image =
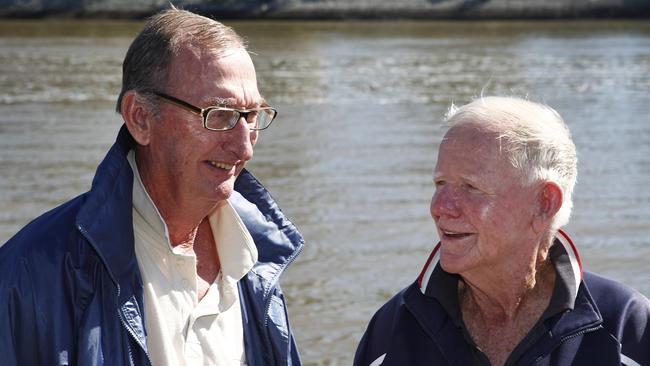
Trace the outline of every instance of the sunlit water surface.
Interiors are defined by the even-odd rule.
[[[574,217],[567,228],[580,248],[586,268],[613,277],[650,295],[650,118],[650,24],[641,22],[549,22],[527,23],[472,22],[288,23],[231,23],[248,38],[264,95],[280,111],[278,121],[263,134],[250,169],[264,182],[307,239],[306,249],[282,279],[289,301],[292,324],[305,362],[311,365],[348,365],[371,314],[394,293],[414,281],[437,237],[427,209],[433,191],[431,175],[444,127],[441,120],[450,103],[462,104],[483,93],[527,96],[552,105],[564,116],[573,133],[579,154],[579,182],[576,188]],[[39,23],[1,22],[0,31],[0,243],[40,213],[88,189],[96,166],[114,139],[122,120],[113,110],[121,79],[121,60],[141,23]]]

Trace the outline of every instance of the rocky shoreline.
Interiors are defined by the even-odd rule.
[[[170,1],[179,7],[223,19],[327,20],[362,19],[416,19],[420,20],[453,19],[479,20],[496,19],[531,19],[624,18],[650,18],[650,0],[391,0],[178,0]],[[0,0],[0,18],[82,18],[137,19],[145,17],[169,6],[170,0],[135,1],[131,0]]]

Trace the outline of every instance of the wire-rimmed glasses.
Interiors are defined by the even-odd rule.
[[[204,108],[200,108],[182,100],[160,92],[154,91],[151,93],[164,100],[174,104],[194,113],[202,117],[204,128],[214,131],[226,131],[235,127],[239,120],[242,116],[246,121],[250,130],[262,130],[268,128],[277,115],[277,110],[268,106],[251,109],[237,109],[225,107],[211,106]]]

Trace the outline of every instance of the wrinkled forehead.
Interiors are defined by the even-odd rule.
[[[503,149],[499,138],[500,133],[484,126],[467,124],[452,127],[445,135],[440,145],[435,171],[449,171],[449,169],[457,170],[461,167],[467,171],[464,173],[470,175],[475,174],[480,175],[487,171],[497,171],[510,174],[514,167],[510,161],[508,153]]]
[[[474,129],[463,128],[450,130],[441,144],[436,164],[433,173],[433,177],[436,182],[441,179],[447,181],[468,183],[488,193],[493,194],[500,192],[511,192],[522,187],[521,173],[511,162],[501,150],[495,133]]]
[[[460,147],[467,150],[467,152],[478,151],[497,153],[501,153],[500,142],[501,131],[490,126],[479,123],[473,123],[469,122],[467,123],[459,124],[451,127],[444,136],[441,142],[441,148]]]
[[[236,62],[239,70],[254,72],[254,67],[251,59],[248,53],[245,49],[236,47],[218,50],[188,44],[183,46],[176,52],[172,55],[169,67],[169,79],[179,78],[184,79],[188,77],[196,76],[197,78],[214,77],[214,72],[220,73],[224,71],[228,63]]]
[[[197,93],[195,101],[207,105],[252,107],[265,103],[258,90],[256,74],[253,63],[247,51],[242,48],[234,48],[228,51],[213,52],[209,49],[193,48],[189,47],[179,52],[172,60],[167,86],[172,90],[181,90],[190,93]]]

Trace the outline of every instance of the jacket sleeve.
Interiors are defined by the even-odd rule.
[[[2,308],[0,312],[0,364],[10,366],[18,366],[16,351],[14,329],[15,319],[11,316],[13,305],[9,303],[9,297],[6,292],[6,288],[3,284],[0,288],[0,304],[2,304]]]
[[[80,269],[80,262],[66,248],[82,243],[78,236],[68,235],[69,230],[60,235],[53,235],[51,230],[31,230],[35,227],[43,227],[43,222],[38,222],[33,226],[27,227],[0,248],[0,365],[64,365],[75,362],[79,333],[79,320],[83,316],[79,308],[82,299],[91,297],[92,288],[88,283],[88,278],[84,271]],[[56,225],[59,221],[52,221],[52,225]]]
[[[632,361],[640,365],[650,365],[650,301],[645,297],[639,293],[634,293],[622,307],[623,311],[622,321],[619,327],[619,338],[621,345],[621,362],[627,365],[636,365]]]
[[[380,308],[374,315],[370,321],[368,326],[357,348],[354,359],[353,366],[376,366],[381,365],[389,347],[389,340],[391,337],[396,299],[394,298]]]
[[[377,342],[381,342],[381,338],[376,337],[374,333],[375,317],[372,318],[357,348],[354,359],[353,366],[368,366],[377,359],[382,356],[377,350],[379,348]]]
[[[0,251],[0,308],[0,364],[4,366],[40,364],[39,354],[46,351],[48,347],[40,342],[37,314],[32,281],[30,281],[29,268],[21,259],[9,255],[9,246],[4,251]]]
[[[603,318],[603,324],[612,336],[617,339],[621,346],[621,363],[629,366],[638,365],[650,365],[650,300],[635,290],[612,280],[590,273],[585,273],[585,280]]]

